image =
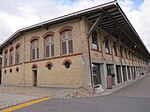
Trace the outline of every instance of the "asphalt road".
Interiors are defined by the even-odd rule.
[[[12,112],[150,112],[150,75],[148,75],[133,84],[129,86],[110,95],[106,96],[100,96],[88,98],[84,98],[80,99],[81,98],[69,99],[61,99],[49,100],[33,105],[26,107]]]

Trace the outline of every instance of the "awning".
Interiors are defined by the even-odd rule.
[[[83,10],[73,13],[63,16],[50,20],[37,24],[21,29],[17,31],[1,45],[0,49],[2,49],[9,43],[16,38],[17,38],[21,35],[22,35],[26,32],[36,29],[40,28],[44,28],[47,29],[48,27],[48,26],[66,21],[77,18],[85,17],[90,23],[102,28],[102,29],[108,33],[112,32],[111,33],[111,35],[118,39],[119,38],[121,42],[125,44],[132,49],[133,49],[134,53],[141,56],[139,57],[143,57],[147,60],[149,60],[150,59],[150,55],[147,49],[137,33],[127,18],[117,2],[116,1],[112,1],[112,2],[107,3]]]

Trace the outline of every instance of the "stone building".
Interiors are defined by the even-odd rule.
[[[97,86],[101,85],[103,89],[108,88],[108,75],[113,77],[109,81],[113,83],[111,85],[115,86],[119,84],[123,84],[131,80],[135,80],[143,74],[148,71],[148,61],[150,57],[149,53],[139,36],[116,1],[113,1],[108,3],[97,6],[70,14],[47,21],[24,28],[17,31],[1,45],[2,57],[2,85],[32,86],[62,87],[69,88],[75,88],[84,87],[89,90],[93,90]]]

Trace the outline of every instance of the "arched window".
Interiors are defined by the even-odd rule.
[[[61,49],[62,47],[61,51],[62,55],[73,53],[73,48],[72,35],[72,31],[70,30],[66,30],[62,32],[61,35]]]
[[[36,39],[32,41],[31,42],[31,59],[34,60],[39,59],[39,44],[37,39]]]
[[[15,52],[16,57],[15,60],[16,64],[20,63],[20,44],[17,44],[16,47],[16,54]]]
[[[50,57],[54,56],[54,37],[52,36],[47,36],[45,39],[44,44],[45,42],[45,57]]]
[[[10,65],[13,65],[14,51],[13,47],[10,48],[10,53],[9,57],[10,61]]]

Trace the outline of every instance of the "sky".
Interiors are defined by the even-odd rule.
[[[113,1],[111,0],[1,0],[0,7],[0,44],[2,43],[14,33],[19,29],[35,24],[41,22],[48,20],[67,14],[84,9],[92,7],[98,5],[108,2]],[[150,31],[150,4],[150,0],[117,0],[122,9],[135,29],[139,35],[149,51],[150,51],[150,37],[149,39]]]

